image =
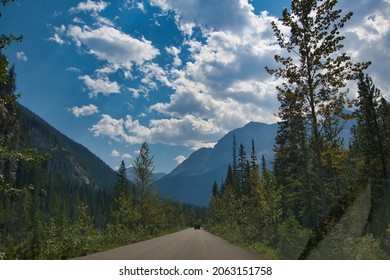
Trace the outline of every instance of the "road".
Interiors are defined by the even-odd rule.
[[[232,244],[227,241],[204,230],[195,230],[192,228],[159,237],[110,250],[81,257],[76,259],[95,260],[248,260],[261,259],[258,256],[236,245]]]

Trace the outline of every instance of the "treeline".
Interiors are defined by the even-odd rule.
[[[275,55],[275,61],[282,66],[276,69],[266,68],[275,78],[279,78],[280,84],[277,88],[280,107],[277,115],[280,119],[278,132],[275,141],[275,155],[272,172],[263,164],[259,175],[253,152],[249,162],[240,148],[237,161],[236,143],[233,143],[233,167],[229,169],[225,181],[220,188],[214,186],[209,211],[209,226],[212,230],[253,247],[264,255],[276,258],[366,259],[389,258],[390,248],[390,184],[389,180],[390,138],[390,104],[376,87],[370,77],[364,73],[371,62],[353,63],[348,55],[342,52],[344,38],[340,31],[351,17],[351,12],[343,16],[341,10],[336,9],[337,1],[293,1],[290,10],[285,9],[279,22],[272,25],[276,40],[286,56]],[[339,135],[347,121],[354,123],[350,139],[344,139]],[[352,99],[347,95],[349,86],[357,82],[356,98]],[[346,107],[351,108],[352,113],[347,112]]]
[[[166,199],[162,199],[155,193],[152,180],[153,160],[146,142],[142,144],[140,152],[134,163],[136,182],[130,183],[127,178],[126,167],[122,161],[115,185],[98,188],[94,185],[84,183],[74,176],[76,166],[64,165],[67,161],[57,158],[64,153],[58,152],[42,154],[32,147],[28,131],[24,130],[20,120],[18,110],[14,66],[8,70],[8,58],[0,53],[0,143],[0,259],[67,259],[149,238],[189,226],[202,217],[204,210],[198,207],[186,205]]]

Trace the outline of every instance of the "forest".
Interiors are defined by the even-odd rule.
[[[259,168],[253,142],[250,158],[246,154],[245,150],[234,141],[232,151],[232,163],[227,172],[226,178],[221,187],[214,183],[208,215],[208,223],[210,231],[226,237],[234,242],[244,244],[266,257],[278,259],[388,259],[390,255],[390,193],[389,170],[390,148],[390,105],[373,81],[365,72],[371,62],[352,62],[350,57],[342,51],[344,38],[341,31],[353,13],[344,14],[335,8],[337,1],[292,1],[291,11],[285,9],[280,20],[272,24],[274,34],[285,55],[275,55],[275,60],[281,67],[274,69],[266,67],[267,72],[283,81],[277,88],[280,107],[277,115],[280,120],[274,148],[275,156],[272,167],[268,168],[263,157]],[[342,139],[340,133],[346,121],[354,122],[350,139]],[[354,82],[357,86],[356,98],[351,98],[348,89]],[[283,34],[287,28],[290,34]]]

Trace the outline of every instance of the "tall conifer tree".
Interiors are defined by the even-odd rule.
[[[279,116],[283,122],[292,121],[297,114],[303,120],[298,119],[297,126],[302,121],[309,126],[308,145],[312,153],[311,160],[315,176],[314,187],[319,194],[320,204],[320,215],[325,216],[329,207],[329,199],[328,194],[334,190],[327,190],[326,179],[333,180],[325,177],[325,164],[332,164],[334,155],[329,148],[338,144],[339,123],[343,116],[343,110],[348,103],[347,96],[346,81],[355,79],[362,70],[368,67],[369,63],[352,63],[350,58],[347,54],[342,52],[344,36],[340,35],[340,31],[353,14],[349,13],[343,16],[341,10],[336,8],[338,0],[292,0],[291,5],[291,10],[285,9],[279,23],[273,22],[272,26],[274,34],[281,48],[285,50],[289,56],[275,55],[276,62],[283,65],[276,69],[265,68],[269,73],[284,79],[282,86],[278,87],[278,99],[284,101]],[[289,32],[284,34],[279,24],[283,25]],[[300,139],[295,145],[302,145]]]

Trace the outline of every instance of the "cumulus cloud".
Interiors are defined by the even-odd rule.
[[[52,41],[57,43],[61,45],[62,45],[66,42],[64,40],[60,38],[59,34],[55,33],[55,34],[47,40]]]
[[[133,156],[127,153],[123,154],[121,157],[124,159],[129,159],[133,158]]]
[[[92,104],[88,105],[80,107],[75,106],[70,109],[70,110],[74,116],[78,117],[83,116],[87,116],[92,115],[99,112],[98,107]]]
[[[177,20],[180,25],[186,25],[182,30],[188,29],[188,26],[194,26],[195,24],[211,30],[228,30],[239,31],[244,27],[248,25],[248,17],[247,19],[248,12],[253,10],[253,8],[247,1],[227,0],[222,1],[218,0],[201,0],[193,1],[171,0],[151,0],[152,5],[158,6],[163,10],[167,11],[171,10],[175,12],[177,16]]]
[[[106,61],[107,65],[95,71],[97,78],[86,75],[80,77],[90,91],[90,97],[120,92],[122,87],[116,82],[111,82],[108,76],[121,69],[127,78],[138,79],[141,83],[125,88],[132,93],[133,98],[148,97],[150,92],[159,90],[162,85],[172,89],[168,100],[151,103],[148,112],[157,112],[160,119],[151,119],[147,125],[141,125],[137,120],[127,116],[123,119],[114,119],[107,115],[103,115],[102,120],[90,129],[96,136],[103,135],[129,143],[139,143],[145,139],[155,143],[159,142],[171,145],[184,145],[194,148],[212,145],[229,130],[243,125],[252,120],[271,122],[276,121],[274,114],[277,110],[274,82],[264,71],[264,66],[273,63],[273,54],[277,51],[270,25],[275,18],[266,13],[255,14],[252,5],[245,0],[209,0],[189,1],[167,0],[151,0],[150,3],[168,14],[173,11],[175,23],[183,35],[184,42],[181,46],[173,45],[165,46],[165,52],[170,58],[170,64],[162,66],[153,60],[161,53],[153,43],[143,37],[136,38],[115,27],[113,21],[106,21],[96,14],[106,8],[102,1],[98,2],[89,1],[81,3],[71,11],[89,11],[95,13],[96,27],[90,27],[82,23],[67,26],[66,34],[81,48],[85,47],[87,53],[94,55],[98,60]],[[127,8],[139,8],[146,13],[143,5],[139,6],[140,1],[126,1]],[[193,32],[197,26],[202,31],[195,36]],[[190,59],[185,62],[181,61],[186,57]]]
[[[141,125],[138,120],[134,120],[131,116],[127,115],[125,120],[121,118],[115,119],[108,115],[102,115],[102,119],[90,129],[94,134],[94,136],[105,136],[118,141],[122,141],[131,144],[139,144],[146,140],[150,143],[161,143],[169,145],[182,145],[197,149],[201,147],[207,147],[214,146],[215,142],[221,136],[221,131],[213,124],[212,120],[205,120],[188,115],[180,119],[175,118],[167,119],[155,119],[150,121],[148,126]]]
[[[179,55],[181,51],[181,49],[174,46],[170,46],[172,47],[166,47],[166,49],[167,53],[173,56],[173,61],[172,65],[175,67],[182,65],[182,62],[180,58],[179,59]]]
[[[106,96],[107,96],[114,93],[120,93],[120,85],[115,81],[113,82],[109,81],[107,77],[100,78],[94,79],[87,75],[83,75],[85,76],[80,76],[79,79],[82,80],[87,87],[90,92],[90,97],[95,97],[100,93]]]
[[[103,114],[101,119],[97,124],[92,126],[93,127],[89,130],[94,133],[94,136],[107,136],[119,142],[121,134],[122,135],[124,135],[124,131],[123,124],[124,123],[123,119],[119,119],[119,120],[114,119],[110,116],[105,114]]]
[[[382,91],[385,96],[390,98],[390,86],[388,82],[388,63],[385,62],[390,60],[390,53],[388,49],[390,42],[390,1],[386,0],[357,0],[354,4],[347,2],[340,2],[340,7],[346,12],[352,11],[354,14],[352,18],[347,24],[345,28],[345,48],[348,54],[351,55],[354,61],[371,61],[372,64],[367,71],[373,78],[375,83]]]
[[[63,36],[64,32],[66,31],[66,27],[63,25],[59,26],[61,27],[54,27],[54,30],[55,32],[52,37],[51,37],[46,40],[56,42],[57,44],[62,45],[66,43],[65,40],[64,40],[60,37]]]
[[[89,27],[79,21],[78,26],[67,26],[66,33],[78,46],[108,64],[95,71],[97,79],[85,75],[80,77],[94,96],[101,94],[107,95],[120,92],[122,87],[131,93],[132,98],[147,97],[153,91],[158,92],[162,86],[169,89],[169,97],[150,102],[148,113],[152,113],[157,119],[150,119],[148,123],[141,123],[129,115],[116,119],[104,114],[101,120],[90,129],[97,136],[106,136],[116,140],[134,144],[147,140],[152,143],[162,143],[170,145],[184,145],[194,148],[210,146],[228,131],[243,125],[250,121],[275,122],[279,104],[276,98],[276,87],[279,82],[265,72],[264,66],[275,67],[273,55],[281,51],[272,33],[271,22],[278,19],[264,11],[256,13],[248,0],[188,0],[149,0],[153,6],[160,8],[163,12],[160,16],[173,15],[173,19],[183,36],[183,45],[168,45],[159,50],[154,43],[141,36],[137,38],[125,33],[111,21],[98,20],[99,16],[94,17],[98,24]],[[386,49],[390,42],[389,0],[358,0],[358,2],[341,1],[339,6],[345,11],[351,10],[356,14],[346,26],[346,50],[357,61],[373,60],[373,64],[370,68],[383,92],[388,88],[386,75],[388,71],[385,61],[389,61],[390,52]],[[137,79],[140,83],[122,86],[107,77],[121,69],[127,78]],[[92,7],[88,11],[97,13],[103,10],[96,7],[103,1],[85,1],[83,6],[77,5],[78,11],[83,11],[82,7]],[[142,1],[129,0],[125,2],[128,8],[138,8],[146,12],[144,5],[138,5]],[[160,50],[162,54],[168,56],[160,61],[154,58],[160,55]],[[60,36],[66,32],[58,30]]]
[[[174,160],[179,164],[180,164],[187,159],[186,158],[186,157],[182,155],[177,156]]]
[[[141,65],[146,61],[152,60],[159,54],[159,50],[154,47],[151,41],[146,40],[145,38],[137,39],[111,26],[103,26],[96,29],[92,29],[87,26],[82,27],[76,26],[69,26],[68,35],[75,41],[78,46],[85,45],[88,49],[88,53],[95,55],[98,59],[106,61],[110,63],[126,69],[131,69],[133,64]]]
[[[120,153],[116,150],[115,149],[113,150],[112,151],[110,155],[112,157],[120,157]]]
[[[68,10],[72,13],[81,12],[93,12],[95,13],[103,11],[108,5],[109,3],[102,1],[96,1],[88,0],[85,2],[81,2],[75,7],[70,8],[70,10]]]
[[[264,70],[264,65],[273,65],[273,55],[280,50],[275,41],[271,29],[271,24],[276,18],[265,12],[255,14],[252,5],[245,1],[230,0],[226,1],[188,1],[184,2],[175,0],[155,0],[151,3],[165,11],[174,11],[177,25],[182,30],[198,26],[202,29],[201,38],[191,37],[192,32],[184,32],[188,39],[184,45],[191,54],[191,60],[186,63],[184,68],[179,70],[174,67],[180,65],[176,59],[180,53],[180,49],[176,47],[169,47],[165,49],[174,59],[171,71],[167,76],[170,80],[169,86],[174,90],[168,102],[160,102],[152,105],[150,109],[175,118],[182,118],[189,114],[198,118],[212,121],[214,125],[219,127],[221,134],[254,120],[270,123],[276,121],[275,113],[278,109],[278,103],[276,97],[275,82]]]
[[[146,13],[146,11],[144,3],[138,0],[126,0],[125,5],[126,8],[131,9],[137,9],[141,10],[144,13]]]
[[[18,52],[17,51],[16,56],[19,61],[27,62],[28,60],[28,58],[26,54],[22,51],[23,52]]]

